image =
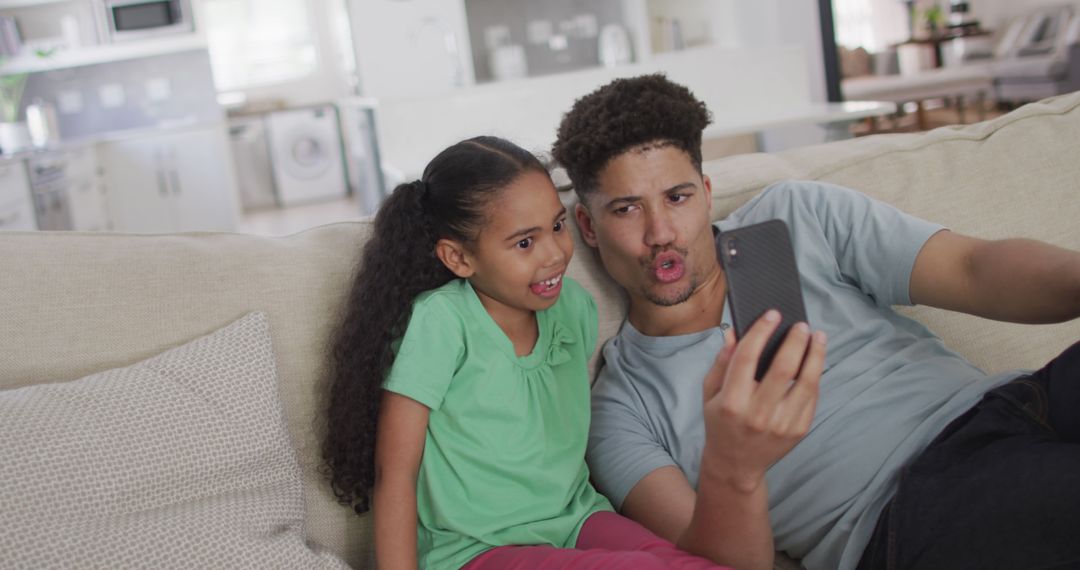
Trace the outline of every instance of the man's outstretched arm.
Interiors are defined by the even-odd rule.
[[[805,325],[796,325],[788,335],[761,383],[752,378],[763,346],[780,319],[766,317],[755,324],[738,344],[729,331],[725,344],[703,384],[706,439],[696,494],[681,472],[671,466],[655,470],[634,487],[623,502],[623,512],[688,551],[740,570],[772,567],[774,555],[772,532],[769,522],[765,470],[785,454],[809,431],[817,400],[820,376],[824,365],[825,337],[819,333],[812,336]]]
[[[913,302],[1005,321],[1028,323],[1060,322],[1080,317],[1080,253],[1033,240],[1015,239],[992,241],[978,239],[942,230],[930,238],[917,256],[911,278],[910,295]]]

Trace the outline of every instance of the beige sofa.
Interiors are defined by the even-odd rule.
[[[130,364],[218,329],[251,311],[263,311],[268,317],[288,432],[302,465],[303,533],[310,546],[334,551],[355,568],[371,566],[370,517],[357,517],[335,503],[317,469],[326,341],[339,314],[360,247],[370,232],[370,223],[360,221],[327,225],[281,239],[228,234],[125,235],[98,233],[0,233],[0,388],[6,389],[79,378],[94,372]],[[775,180],[791,178],[816,179],[847,185],[962,232],[989,238],[1025,236],[1080,250],[1080,92],[1030,105],[991,122],[915,135],[883,135],[802,148],[775,154],[743,155],[704,164],[714,184],[714,216],[720,218]],[[1009,325],[923,308],[905,310],[938,332],[946,342],[988,370],[1037,366],[1080,337],[1080,321],[1052,326]],[[623,299],[580,241],[571,274],[598,298],[603,339],[615,333],[624,314]],[[5,455],[3,462],[27,460]]]

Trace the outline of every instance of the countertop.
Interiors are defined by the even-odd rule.
[[[0,161],[5,162],[28,159],[82,148],[99,144],[149,136],[155,136],[184,131],[226,125],[226,120],[182,120],[180,121],[171,121],[152,126],[114,131],[91,136],[66,139],[61,139],[45,147],[25,149],[14,153],[0,153]]]

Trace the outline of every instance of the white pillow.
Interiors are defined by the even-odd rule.
[[[4,567],[191,568],[346,568],[334,555],[309,548],[304,541],[301,473],[284,424],[267,316],[253,312],[218,331],[134,365],[87,376],[71,383],[42,384],[0,392],[0,551]]]

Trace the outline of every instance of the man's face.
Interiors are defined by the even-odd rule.
[[[629,150],[611,160],[598,175],[598,189],[587,198],[587,208],[579,204],[575,214],[585,242],[598,249],[605,269],[630,294],[632,306],[642,301],[661,306],[672,306],[686,301],[707,276],[718,268],[709,216],[711,204],[711,182],[699,174],[687,153],[674,146],[650,144]]]

